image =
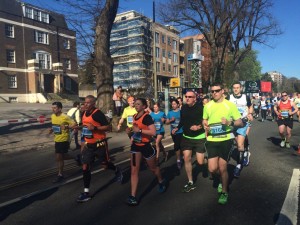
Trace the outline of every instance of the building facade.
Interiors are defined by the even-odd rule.
[[[77,56],[76,49],[76,33],[68,28],[66,21],[63,15],[53,12],[16,0],[1,0],[0,5],[0,101],[35,102],[46,102],[46,93],[59,93],[64,92],[74,94],[78,94]]]
[[[274,71],[270,71],[272,72],[268,72],[268,73],[270,76],[273,82],[274,82],[278,85],[276,86],[281,86],[283,82],[283,74],[279,73],[281,72]]]
[[[139,90],[149,96],[153,95],[154,91],[154,81],[157,81],[157,92],[164,92],[166,88],[169,88],[170,79],[176,77],[180,77],[179,58],[179,32],[171,26],[164,26],[158,23],[155,23],[150,19],[135,11],[128,11],[117,15],[112,29],[110,41],[111,45],[110,49],[112,57],[114,61],[113,78],[114,76],[114,88],[121,86],[125,89],[134,90]]]

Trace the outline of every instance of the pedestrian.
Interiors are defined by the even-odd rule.
[[[286,91],[281,92],[281,100],[278,101],[274,106],[274,110],[279,119],[277,121],[279,132],[281,139],[280,147],[284,148],[284,147],[288,148],[292,147],[290,145],[290,139],[292,134],[293,124],[293,115],[297,113],[298,112],[298,108],[295,104],[294,102],[289,99],[288,100],[288,95]]]
[[[193,177],[192,170],[192,153],[196,151],[196,156],[198,164],[202,166],[203,172],[205,172],[204,157],[205,149],[204,145],[205,141],[205,131],[202,126],[203,110],[203,105],[197,103],[196,94],[195,92],[188,90],[185,96],[186,100],[186,104],[183,105],[180,112],[180,121],[178,126],[171,131],[174,135],[178,130],[183,129],[183,136],[180,145],[183,152],[184,164],[188,180],[187,184],[183,188],[182,192],[188,193],[196,188]]]
[[[160,111],[160,105],[159,103],[155,103],[153,106],[153,112],[149,113],[152,118],[154,122],[155,130],[156,128],[156,133],[154,137],[155,138],[156,152],[156,160],[158,165],[159,163],[159,158],[160,152],[162,152],[164,156],[164,160],[165,162],[168,158],[168,152],[166,152],[164,147],[162,143],[162,138],[163,140],[165,132],[164,125],[164,124],[166,120],[166,116],[164,112]]]
[[[181,149],[180,145],[182,138],[183,133],[183,129],[182,128],[176,131],[177,132],[172,132],[173,129],[178,127],[180,120],[180,112],[179,103],[177,99],[175,99],[171,101],[172,110],[170,110],[167,116],[166,124],[170,124],[170,127],[171,135],[174,145],[174,149],[176,156],[177,168],[180,170],[182,166],[181,157]]]
[[[262,96],[260,102],[261,117],[261,121],[264,122],[266,119],[268,107],[268,102],[266,101],[266,97],[264,96]]]
[[[127,128],[126,128],[129,138],[131,138],[132,133],[131,129],[133,125],[133,117],[137,112],[134,106],[134,97],[130,96],[131,97],[128,97],[127,101],[129,105],[129,106],[125,108],[121,117],[121,118],[118,123],[118,127],[117,128],[119,132],[120,130],[122,125],[125,119],[127,122]]]
[[[235,104],[225,99],[223,85],[219,83],[213,83],[211,87],[212,100],[204,106],[203,119],[203,127],[208,131],[207,141],[205,145],[208,155],[208,167],[210,172],[215,176],[219,174],[220,176],[221,182],[218,187],[219,198],[218,201],[219,204],[226,204],[228,200],[228,178],[227,163],[230,158],[230,154],[233,142],[234,137],[231,126],[242,127],[243,123],[241,119],[241,116]]]
[[[76,122],[77,126],[75,128],[71,129],[70,130],[70,145],[73,137],[74,137],[75,145],[76,146],[75,149],[80,149],[80,145],[81,146],[78,140],[78,126],[80,126],[81,122],[80,104],[80,103],[76,101],[73,103],[73,107],[67,112],[67,114],[70,118]]]
[[[96,98],[92,95],[88,95],[85,99],[85,111],[82,120],[83,125],[82,130],[82,134],[84,138],[84,146],[81,153],[82,170],[83,174],[84,192],[79,195],[76,202],[85,202],[91,199],[90,191],[91,173],[91,165],[95,158],[98,157],[102,167],[106,169],[110,169],[114,171],[116,176],[116,179],[121,182],[123,177],[121,170],[113,164],[110,160],[108,149],[108,145],[106,137],[106,133],[110,128],[109,124],[103,112],[95,107],[96,102]]]
[[[142,157],[146,160],[148,167],[157,178],[158,180],[158,191],[161,193],[166,190],[166,180],[162,178],[160,170],[156,163],[155,157],[156,155],[156,151],[151,145],[151,139],[156,133],[156,131],[153,120],[149,114],[145,112],[147,105],[147,101],[143,98],[137,98],[135,102],[135,108],[137,113],[134,117],[133,126],[132,128],[133,132],[131,150],[131,186],[131,194],[127,200],[128,205],[133,206],[138,205],[138,199],[136,198],[137,190],[139,179],[139,173]]]
[[[64,160],[74,159],[74,157],[70,156],[68,153],[69,148],[70,144],[69,139],[70,138],[69,129],[75,128],[76,124],[76,122],[70,118],[70,117],[63,113],[62,112],[62,107],[63,107],[61,102],[53,102],[52,104],[52,108],[53,114],[51,115],[51,119],[52,127],[49,131],[50,133],[54,133],[55,151],[55,156],[57,164],[58,169],[58,173],[57,177],[53,180],[53,184],[54,183],[60,182],[64,180],[63,172],[64,166]]]
[[[122,86],[118,86],[118,87],[115,91],[113,95],[113,99],[115,107],[116,114],[119,118],[121,116],[122,110],[122,101],[123,95],[122,90]]]
[[[179,109],[181,109],[183,104],[183,102],[182,97],[177,97],[177,99],[179,103]]]

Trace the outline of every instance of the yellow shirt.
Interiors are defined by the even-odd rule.
[[[64,129],[64,131],[61,127],[61,125],[71,125],[71,126],[76,124],[76,122],[70,118],[70,117],[63,113],[61,115],[57,116],[54,114],[51,115],[52,129],[55,136],[54,139],[55,142],[62,142],[69,141],[69,129]]]
[[[132,108],[129,106],[125,108],[122,115],[122,118],[127,120],[127,126],[131,128],[133,125],[133,115],[137,114],[137,112],[135,108],[134,107]]]

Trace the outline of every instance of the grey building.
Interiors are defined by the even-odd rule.
[[[48,93],[59,93],[64,92],[74,94],[78,94],[78,87],[76,37],[76,33],[68,28],[66,21],[63,15],[53,12],[16,0],[0,0],[0,101],[33,102],[46,102],[45,95]]]

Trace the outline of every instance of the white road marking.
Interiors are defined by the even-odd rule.
[[[277,222],[276,225],[297,225],[298,206],[299,196],[300,174],[300,170],[298,169],[294,169],[288,191]]]

